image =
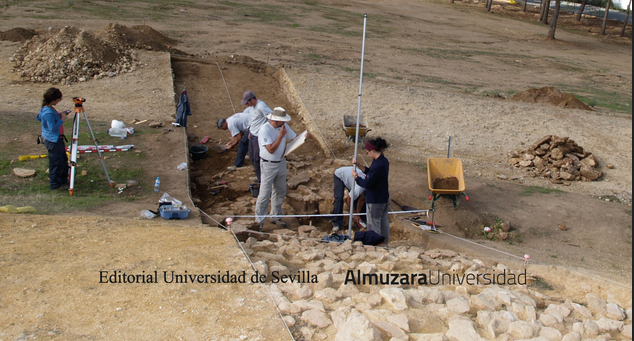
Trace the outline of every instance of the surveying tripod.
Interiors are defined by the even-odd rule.
[[[98,154],[109,184],[111,188],[114,186],[114,182],[110,178],[104,162],[104,160],[98,145],[98,141],[96,139],[82,104],[85,100],[85,98],[77,97],[73,97],[73,101],[75,105],[73,123],[72,138],[70,152],[71,152],[70,159],[70,172],[69,193],[71,197],[74,192],[74,185],[77,163],[76,163],[78,151],[78,139],[79,131],[80,115],[82,113],[87,124]]]

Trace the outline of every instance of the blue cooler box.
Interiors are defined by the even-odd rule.
[[[190,211],[185,205],[164,205],[159,208],[159,212],[162,218],[167,219],[183,219],[187,218]]]

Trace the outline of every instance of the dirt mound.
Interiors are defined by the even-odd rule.
[[[509,163],[515,167],[521,168],[530,172],[532,177],[541,176],[545,178],[550,178],[551,183],[569,185],[571,181],[592,181],[596,180],[602,176],[603,172],[597,168],[598,162],[594,155],[583,148],[567,137],[560,137],[553,135],[547,135],[542,138],[526,149],[513,151],[508,154],[510,158]]]
[[[573,95],[564,93],[553,87],[545,87],[538,89],[530,89],[519,93],[510,98],[511,100],[535,103],[549,103],[560,107],[578,109],[589,110],[594,111],[594,109],[580,101]]]
[[[26,29],[18,27],[19,28],[14,28],[0,33],[0,40],[7,41],[17,42],[21,42],[26,41],[30,39],[34,36],[38,34],[35,30],[30,29]]]
[[[74,27],[66,27],[53,34],[39,35],[35,36],[26,42],[13,56],[14,71],[22,77],[35,82],[66,83],[86,80],[90,77],[100,78],[106,76],[114,76],[122,72],[134,71],[137,57],[129,47],[119,44],[99,39],[89,33]]]
[[[161,51],[166,51],[170,50],[171,46],[176,44],[177,41],[166,36],[146,25],[140,25],[128,27],[114,23],[112,23],[95,32],[94,35],[98,38],[110,42],[134,48],[141,49]]]

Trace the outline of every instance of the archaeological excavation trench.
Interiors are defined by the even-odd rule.
[[[194,59],[174,56],[172,60],[176,95],[186,90],[190,101],[192,114],[188,119],[188,147],[196,145],[208,135],[209,139],[205,144],[209,148],[204,158],[195,160],[190,158],[190,190],[198,206],[210,215],[226,216],[248,216],[254,214],[255,198],[250,188],[254,175],[248,156],[243,167],[231,172],[226,168],[232,165],[236,157],[237,146],[225,152],[221,148],[230,140],[230,132],[216,128],[218,118],[227,118],[235,112],[241,112],[247,107],[240,105],[242,94],[250,89],[271,108],[283,106],[292,118],[289,124],[297,134],[309,128],[299,109],[292,101],[293,96],[289,81],[283,70],[268,66],[246,57],[211,60]],[[305,215],[329,213],[332,209],[332,177],[336,168],[345,165],[326,156],[314,132],[304,145],[288,156],[287,179],[288,194],[283,207],[284,215]],[[303,224],[316,226],[326,234],[332,226],[327,218],[301,218],[285,218],[289,231],[297,231],[297,227]],[[249,226],[254,218],[238,218],[234,220],[234,226]],[[266,222],[264,232],[274,232],[276,225]]]

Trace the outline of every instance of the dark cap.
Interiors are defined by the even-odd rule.
[[[222,118],[220,118],[217,123],[217,128],[220,129],[221,129],[224,123],[226,123],[226,119]]]
[[[249,100],[256,97],[254,93],[251,91],[246,91],[243,95],[241,103],[242,105],[246,105]]]

